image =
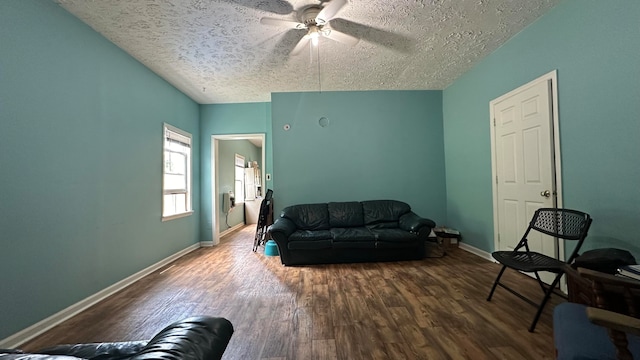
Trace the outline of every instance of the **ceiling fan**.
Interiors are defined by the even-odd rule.
[[[260,19],[261,24],[300,30],[306,30],[307,32],[290,52],[293,56],[297,54],[311,41],[312,45],[317,45],[320,36],[342,43],[346,45],[353,46],[360,40],[355,37],[331,28],[329,23],[342,8],[347,4],[347,0],[331,0],[325,5],[312,5],[304,8],[297,12],[299,21],[297,21],[266,17]]]

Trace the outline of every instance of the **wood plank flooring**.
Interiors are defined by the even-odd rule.
[[[34,350],[55,344],[149,339],[165,326],[188,316],[201,314],[225,317],[233,323],[235,331],[223,359],[510,359],[554,359],[550,310],[562,299],[554,297],[542,316],[534,334],[526,331],[536,309],[499,287],[490,303],[485,300],[499,269],[498,265],[459,249],[453,249],[446,257],[402,262],[322,265],[303,267],[283,267],[278,257],[268,257],[251,251],[255,226],[248,226],[225,237],[217,247],[198,249],[23,345],[23,350]],[[535,280],[508,270],[504,277],[505,282],[533,298],[540,298],[541,292]]]

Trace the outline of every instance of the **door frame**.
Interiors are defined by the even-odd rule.
[[[492,185],[494,232],[494,250],[499,250],[499,229],[498,206],[497,177],[497,157],[494,120],[495,119],[494,106],[505,99],[514,95],[530,87],[537,85],[542,82],[550,82],[551,90],[551,131],[553,148],[551,152],[555,170],[554,169],[553,189],[555,196],[555,206],[559,208],[563,206],[562,186],[561,175],[561,158],[559,128],[558,94],[557,77],[557,70],[553,70],[491,101],[490,102],[490,121],[491,149]],[[556,250],[559,260],[566,260],[564,239],[557,239],[556,246]]]
[[[262,142],[261,153],[262,168],[261,175],[261,179],[263,186],[266,192],[265,173],[265,169],[266,151],[265,147],[266,133],[250,133],[248,134],[237,134],[211,135],[211,198],[212,209],[211,213],[212,219],[212,241],[214,246],[220,243],[220,225],[219,220],[221,211],[219,198],[220,191],[219,186],[219,161],[218,156],[219,152],[218,147],[220,140],[258,140]]]

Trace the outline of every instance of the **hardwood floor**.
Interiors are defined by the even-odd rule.
[[[55,344],[149,339],[168,324],[188,316],[200,314],[225,317],[233,323],[235,331],[223,359],[533,359],[552,359],[554,355],[550,311],[561,299],[553,296],[533,334],[527,331],[536,309],[499,287],[490,303],[485,300],[499,269],[498,265],[459,249],[454,249],[445,257],[403,262],[323,265],[304,267],[283,267],[278,258],[251,252],[255,227],[249,226],[224,238],[217,247],[198,249],[23,345],[23,349],[32,351]],[[508,270],[503,280],[536,300],[542,295],[535,280]]]

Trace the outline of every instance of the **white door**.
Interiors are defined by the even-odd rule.
[[[255,172],[255,168],[245,168],[245,200],[248,201],[254,201],[256,198]]]
[[[493,138],[493,156],[495,177],[494,196],[494,213],[497,217],[497,250],[512,250],[520,240],[535,210],[542,207],[556,207],[555,155],[553,131],[552,80],[543,78],[536,80],[513,91],[491,102]],[[529,236],[530,249],[559,259],[558,247],[554,239],[536,232]],[[552,281],[553,275],[541,273],[545,281]]]

